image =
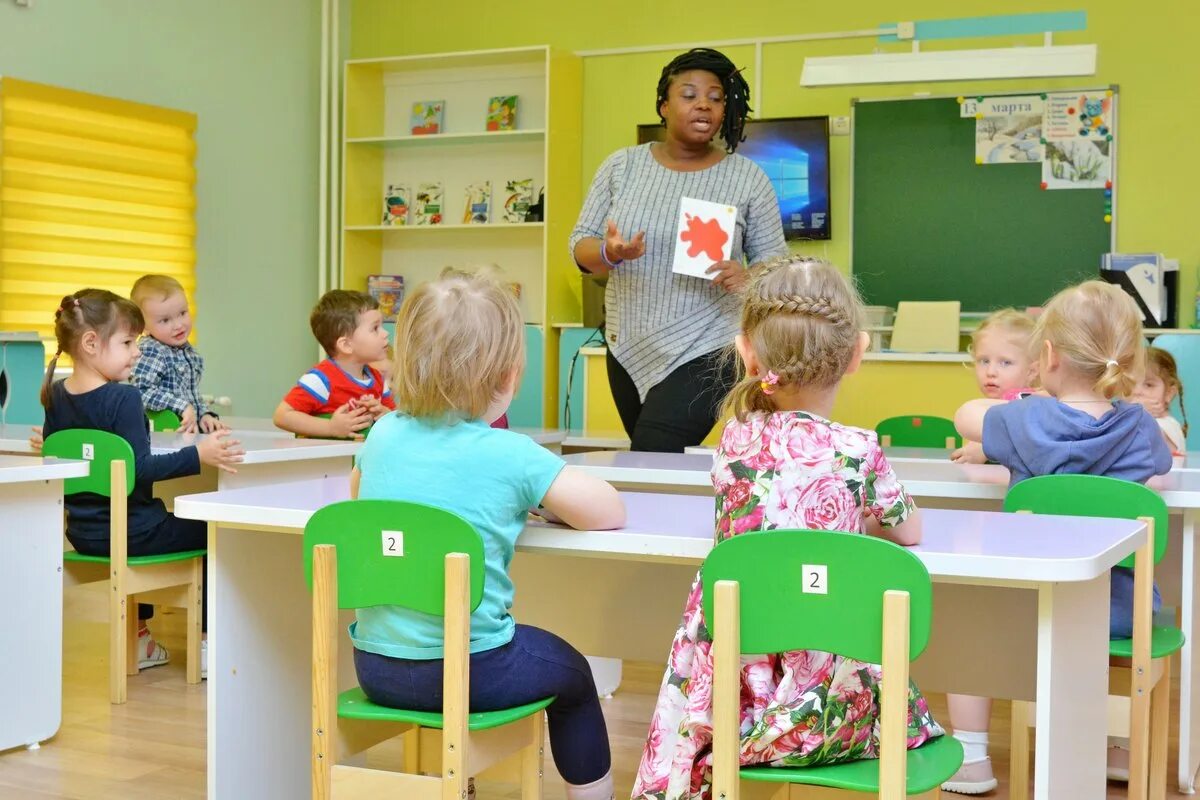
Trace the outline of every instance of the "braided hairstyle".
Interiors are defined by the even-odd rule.
[[[670,85],[675,77],[690,70],[702,70],[712,73],[721,82],[725,96],[725,108],[720,132],[728,153],[733,153],[744,138],[744,127],[752,109],[749,104],[750,92],[749,86],[738,68],[721,52],[711,48],[694,48],[677,56],[663,68],[657,88],[655,110],[662,122],[666,121],[661,112],[662,103],[667,102]]]
[[[88,288],[63,297],[54,315],[57,350],[48,365],[42,385],[40,397],[43,406],[49,409],[51,402],[51,386],[59,358],[65,352],[74,360],[79,357],[79,346],[84,335],[89,331],[95,331],[100,338],[106,341],[120,330],[126,330],[135,336],[141,333],[144,327],[144,320],[141,311],[133,302],[110,291],[100,289]]]
[[[741,378],[726,398],[723,414],[744,421],[750,412],[772,412],[777,409],[769,393],[779,387],[794,386],[825,388],[836,385],[845,374],[855,354],[862,325],[862,302],[856,290],[845,277],[827,261],[788,254],[774,259],[756,270],[744,294],[741,318],[741,331],[759,362],[761,374],[747,375],[744,364],[740,364]],[[770,371],[779,380],[774,387],[763,386],[764,377]]]

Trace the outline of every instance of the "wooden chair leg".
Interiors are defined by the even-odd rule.
[[[115,704],[124,704],[127,698],[127,665],[129,654],[127,642],[128,636],[128,598],[124,596],[121,588],[110,579],[109,665],[110,703]],[[136,611],[132,615],[136,621]]]
[[[1029,761],[1030,751],[1030,704],[1024,701],[1012,700],[1010,747],[1009,800],[1028,800],[1029,793],[1030,765]]]
[[[1169,721],[1170,717],[1171,657],[1162,658],[1163,672],[1153,691],[1151,701],[1151,721],[1148,787],[1148,796],[1150,800],[1165,800],[1166,795]]]
[[[531,725],[530,740],[522,754],[521,777],[521,800],[542,800],[543,752],[545,718],[543,712],[538,712],[535,716]]]
[[[186,679],[188,684],[197,684],[201,682],[201,669],[202,607],[204,587],[203,560],[198,558],[192,561],[191,580],[187,588],[187,597],[186,622],[187,626],[186,643]]]
[[[110,701],[114,704],[124,704],[127,698],[127,671],[130,661],[130,646],[136,647],[137,621],[136,608],[130,608],[131,599],[126,592],[127,546],[127,499],[125,490],[126,463],[118,459],[110,464],[110,573],[109,577]],[[133,626],[132,638],[128,633],[131,621]],[[136,671],[136,654],[131,663]]]
[[[1155,534],[1153,519],[1141,518],[1147,525],[1147,541],[1135,553],[1133,625],[1133,652],[1130,691],[1130,759],[1128,800],[1147,800],[1149,773],[1150,718],[1152,685],[1152,664],[1150,656],[1153,590],[1153,558]]]
[[[126,675],[136,675],[140,672],[139,666],[140,655],[138,651],[138,636],[140,628],[139,610],[136,596],[128,596],[125,600],[125,609],[126,619],[125,623],[126,659]]]
[[[413,775],[420,774],[420,727],[414,726],[402,735],[403,746],[404,772]]]

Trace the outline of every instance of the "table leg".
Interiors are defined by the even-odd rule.
[[[208,798],[255,798],[259,800],[302,800],[311,796],[309,757],[311,713],[311,598],[303,578],[302,539],[298,534],[256,532],[209,526],[209,650],[207,743],[208,765]],[[355,684],[350,645],[343,639],[339,648],[339,689]]]
[[[1096,613],[1109,603],[1109,578],[1105,575],[1089,582],[1046,584],[1039,588],[1038,615],[1037,700],[1034,798],[1041,800],[1056,800],[1069,797],[1103,797],[1105,792],[1106,712],[1108,632],[1107,613]]]
[[[0,507],[3,511],[0,527],[0,606],[5,609],[0,626],[0,727],[0,750],[21,746],[36,748],[38,743],[54,736],[60,727],[62,704],[62,623],[63,617],[62,548],[62,484],[59,480],[0,484]]]
[[[1195,793],[1195,780],[1200,761],[1200,716],[1196,708],[1196,692],[1200,682],[1200,660],[1195,657],[1195,637],[1200,634],[1197,630],[1197,583],[1200,579],[1200,563],[1195,540],[1196,524],[1200,509],[1185,509],[1183,522],[1181,594],[1182,626],[1186,640],[1181,653],[1179,727],[1179,788],[1182,793],[1191,794]]]

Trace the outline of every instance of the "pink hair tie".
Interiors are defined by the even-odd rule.
[[[764,394],[768,395],[772,395],[775,391],[774,387],[778,385],[780,378],[774,371],[768,371],[764,379],[760,381],[760,387]]]

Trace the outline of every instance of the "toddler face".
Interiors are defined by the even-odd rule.
[[[141,309],[145,320],[146,332],[155,339],[170,346],[178,347],[186,343],[192,328],[192,322],[186,296],[181,292],[175,292],[165,297],[159,298],[147,298],[143,303]]]
[[[129,379],[135,362],[140,353],[137,343],[137,336],[130,331],[122,329],[116,332],[104,342],[93,363],[94,368],[107,380],[121,382]]]
[[[1148,368],[1142,381],[1135,386],[1131,399],[1132,401],[1141,405],[1154,417],[1164,417],[1168,412],[1168,407],[1175,394],[1152,368]]]
[[[1027,387],[1032,383],[1033,363],[1022,340],[1002,330],[988,330],[978,335],[973,348],[976,378],[981,391],[986,398],[1001,399],[1006,392]]]
[[[350,339],[351,349],[355,358],[363,362],[368,363],[382,360],[387,358],[388,336],[387,329],[383,327],[382,313],[378,310],[369,310],[359,313],[358,318],[358,324]]]

